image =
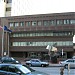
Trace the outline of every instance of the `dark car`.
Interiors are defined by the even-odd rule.
[[[15,59],[11,57],[2,57],[1,59],[1,63],[10,63],[19,64],[20,62]]]
[[[27,64],[25,65],[34,66],[39,66],[44,67],[45,66],[49,66],[49,63],[44,61],[42,61],[39,59],[31,59],[31,60],[24,62]]]
[[[41,72],[33,70],[35,71],[33,71],[30,69],[20,64],[14,64],[2,63],[4,64],[0,64],[0,75],[48,75],[48,74]]]

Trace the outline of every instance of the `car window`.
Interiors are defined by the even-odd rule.
[[[0,66],[0,70],[4,71],[8,71],[8,70],[7,66]]]
[[[39,62],[39,60],[36,60],[36,62]]]
[[[31,62],[36,62],[36,60],[31,60]]]
[[[10,72],[14,72],[15,73],[16,72],[15,67],[11,66],[8,67],[9,71]]]
[[[74,60],[69,60],[66,62],[74,62]]]

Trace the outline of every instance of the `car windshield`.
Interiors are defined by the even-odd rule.
[[[25,73],[30,73],[31,71],[27,68],[23,66],[17,66],[19,69],[20,70],[24,73],[27,74]]]

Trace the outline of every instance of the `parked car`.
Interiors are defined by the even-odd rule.
[[[4,64],[0,64],[0,75],[48,75],[48,74],[41,72],[33,70],[32,72],[29,68],[28,68],[20,64],[14,64],[2,63]]]
[[[71,68],[75,68],[75,59],[68,59],[59,63],[66,68],[68,68],[68,63],[70,67]]]
[[[75,59],[75,56],[71,57],[74,59]]]
[[[34,66],[40,66],[45,67],[43,66],[48,66],[50,64],[48,62],[44,62],[39,59],[31,59],[31,60],[24,62],[27,64],[25,65]]]
[[[11,57],[2,57],[1,59],[1,63],[10,63],[19,64],[20,62],[15,59]]]

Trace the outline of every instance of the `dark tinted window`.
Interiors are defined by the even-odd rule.
[[[8,70],[7,66],[0,66],[0,70],[4,71],[8,71]]]

